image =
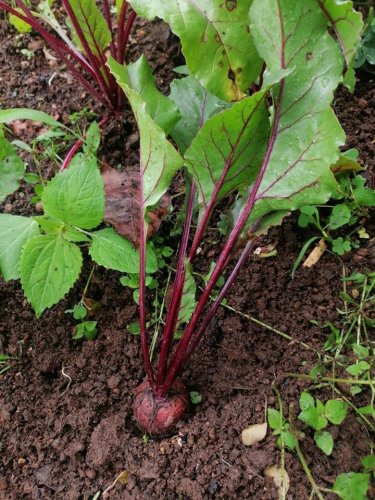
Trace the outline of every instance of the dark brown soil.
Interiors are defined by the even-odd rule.
[[[298,230],[291,220],[267,236],[269,241],[276,244],[277,256],[269,259],[251,258],[228,298],[228,303],[240,313],[223,309],[219,311],[183,379],[189,389],[201,392],[202,403],[192,408],[185,422],[181,422],[174,437],[145,442],[132,417],[132,392],[144,377],[140,356],[139,339],[127,333],[126,326],[138,317],[131,291],[119,285],[119,274],[98,267],[87,294],[101,304],[95,316],[101,329],[97,340],[83,342],[71,340],[75,322],[64,311],[79,301],[91,267],[86,263],[80,280],[64,301],[37,320],[24,298],[19,283],[0,283],[0,350],[20,360],[0,381],[0,499],[9,500],[54,498],[68,500],[87,499],[110,486],[122,471],[127,471],[127,480],[116,484],[109,494],[112,499],[185,499],[232,498],[277,499],[278,494],[271,480],[264,478],[265,467],[280,463],[280,452],[270,431],[258,445],[248,448],[241,444],[241,430],[250,424],[263,422],[266,406],[277,407],[273,384],[280,392],[286,409],[291,405],[298,406],[298,398],[306,383],[282,376],[287,371],[304,371],[316,362],[315,351],[304,348],[298,341],[319,349],[327,334],[309,322],[313,320],[338,322],[339,295],[343,263],[328,252],[312,270],[300,269],[292,282],[289,272],[303,243],[309,235]],[[6,31],[4,25],[1,34],[0,58],[3,62],[0,89],[2,107],[27,106],[58,114],[65,121],[70,112],[88,106],[100,112],[75,84],[67,85],[60,73],[50,88],[47,83],[53,71],[40,50],[26,65],[14,44],[14,35]],[[335,449],[329,458],[315,447],[309,430],[300,445],[317,483],[329,489],[339,473],[361,470],[360,459],[369,452],[368,434],[354,414],[350,411],[345,423],[335,430]],[[341,90],[336,101],[336,110],[348,134],[348,146],[357,148],[372,180],[374,173],[374,121],[375,91],[373,83],[365,78],[358,83],[354,97]],[[171,39],[168,29],[161,23],[148,28],[140,25],[142,45],[137,51],[145,50],[162,78],[168,81],[172,67],[168,60]],[[286,452],[286,466],[291,483],[288,499],[309,499],[311,487],[296,455]],[[365,265],[374,269],[373,252],[354,253],[345,258],[347,273]],[[9,200],[7,209],[15,213],[28,212],[28,191],[22,190]],[[243,312],[293,337],[293,342],[242,317]],[[108,147],[103,153],[113,165],[123,159],[121,147],[113,158]],[[117,128],[107,132],[118,147]]]

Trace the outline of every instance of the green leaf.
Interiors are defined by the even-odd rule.
[[[54,119],[46,113],[39,111],[33,110],[26,108],[16,108],[12,109],[0,110],[0,124],[7,123],[16,120],[28,120],[40,122],[53,127],[61,127],[66,128],[65,126]]]
[[[375,206],[375,190],[365,187],[366,180],[361,176],[357,175],[352,182],[353,189],[353,193],[355,200],[358,205],[366,207]]]
[[[370,415],[375,417],[375,409],[373,405],[367,405],[369,406],[361,407],[358,409],[358,413],[364,415]]]
[[[97,165],[96,158],[92,157],[87,158],[82,155],[76,155],[69,168],[57,174],[44,189],[42,196],[42,200],[46,214],[65,223],[85,229],[92,229],[99,225],[103,218],[104,214],[104,191],[103,182]]]
[[[0,203],[5,200],[6,197],[14,192],[19,186],[19,182],[23,177],[25,168],[24,163],[17,153],[14,147],[4,137],[0,137]]]
[[[299,402],[301,410],[305,410],[311,407],[313,407],[315,406],[315,402],[313,397],[307,392],[303,392],[300,396],[300,398]]]
[[[329,432],[325,431],[321,432],[315,432],[314,435],[314,439],[317,445],[325,454],[329,456],[331,454],[333,450],[334,442],[332,436]]]
[[[55,304],[64,297],[74,284],[78,278],[82,264],[82,257],[80,249],[74,244],[63,239],[62,237],[50,235],[40,235],[34,237],[27,242],[23,249],[20,264],[21,283],[26,297],[31,304],[38,318],[44,310]]]
[[[269,426],[274,430],[278,430],[282,428],[283,422],[283,418],[278,410],[272,408],[268,408],[267,412],[268,422]]]
[[[32,28],[29,24],[21,19],[17,16],[12,14],[9,14],[9,21],[12,26],[19,32],[17,33],[27,33],[31,32]],[[19,8],[15,8],[16,11],[24,15],[24,12]]]
[[[202,397],[202,396],[199,392],[195,391],[190,391],[190,399],[192,403],[196,405],[197,404],[201,403],[203,398]]]
[[[340,204],[333,207],[331,215],[329,219],[329,226],[331,230],[335,230],[349,223],[352,215],[351,210],[346,204]]]
[[[291,450],[294,450],[295,448],[296,443],[296,439],[293,435],[288,429],[287,431],[283,431],[281,434],[281,438],[283,439],[284,443],[285,446]]]
[[[140,95],[128,86],[121,78],[121,66],[114,59],[110,58],[109,65],[112,73],[127,96],[135,116],[140,132],[140,150],[141,152],[140,165],[142,196],[141,204],[146,212],[147,207],[152,207],[157,203],[168,188],[172,179],[176,173],[182,166],[183,162],[181,157],[172,145],[167,140],[164,132],[152,119],[147,112],[147,108]]]
[[[330,422],[336,425],[340,425],[344,421],[348,407],[347,403],[339,400],[329,400],[325,405],[325,415]]]
[[[111,228],[107,228],[95,232],[91,234],[92,240],[92,244],[89,249],[89,253],[93,260],[102,266],[111,269],[132,274],[139,274],[139,250],[134,247],[131,242],[119,235]],[[151,246],[147,245],[146,272],[153,273],[158,269],[156,256]]]
[[[350,251],[351,249],[351,244],[349,240],[345,239],[345,241],[343,237],[339,237],[333,240],[332,241],[332,251],[336,253],[341,256]]]
[[[97,122],[90,123],[90,125],[86,133],[84,144],[84,149],[86,157],[91,155],[95,156],[99,147],[100,143],[100,130],[99,126]]]
[[[254,0],[250,13],[251,26],[258,52],[267,64],[267,80],[276,82],[280,81],[280,75],[284,75],[283,79],[272,87],[271,92],[273,100],[273,129],[268,146],[268,153],[263,166],[263,173],[257,195],[257,201],[248,222],[252,224],[268,212],[279,210],[294,210],[304,205],[312,205],[325,203],[336,189],[336,182],[330,168],[339,158],[338,146],[344,144],[345,136],[330,106],[334,91],[340,81],[343,63],[339,48],[327,31],[326,21],[317,3],[306,0]]]
[[[135,62],[128,65],[128,69],[131,86],[140,96],[146,104],[146,108],[148,113],[153,119],[164,131],[168,135],[180,118],[180,115],[176,105],[158,90],[152,71],[144,55],[143,55]],[[127,85],[128,83],[125,79]]]
[[[366,500],[366,495],[368,488],[369,484],[370,474],[366,473],[360,473],[350,472],[348,473],[341,474],[337,477],[332,489],[338,496],[344,500]]]
[[[84,319],[87,315],[87,311],[86,307],[82,304],[76,304],[73,309],[73,316],[75,320],[80,320]]]
[[[77,19],[86,41],[92,53],[99,58],[103,56],[111,41],[111,34],[104,17],[97,6],[95,0],[70,0],[69,3]]]
[[[45,233],[51,235],[55,235],[59,234],[67,240],[74,242],[86,242],[90,240],[86,235],[72,227],[67,225],[61,221],[45,216],[38,216],[33,218],[40,226]]]
[[[172,130],[171,135],[178,146],[181,153],[185,152],[201,127],[209,118],[228,107],[228,103],[221,100],[212,94],[201,85],[196,78],[191,75],[189,77],[174,80],[171,85],[171,90],[169,98],[175,103],[180,113],[181,118]]]
[[[346,370],[349,374],[353,376],[357,376],[370,369],[371,368],[370,364],[366,361],[362,360],[355,364],[351,365],[350,366],[346,368]]]
[[[180,38],[187,65],[190,71],[210,92],[227,101],[235,101],[244,97],[244,93],[255,80],[259,74],[262,65],[262,61],[257,54],[247,21],[247,16],[253,0],[227,0],[222,2],[207,0],[202,0],[198,2],[187,0],[165,0],[161,2],[154,0],[131,0],[130,2],[135,11],[141,16],[151,20],[156,17],[161,18],[170,25],[173,32]]]
[[[6,281],[19,278],[19,262],[23,246],[28,240],[39,233],[39,229],[38,225],[33,219],[25,217],[6,214],[0,214],[0,271]]]
[[[218,201],[231,192],[246,189],[255,179],[259,170],[264,154],[269,131],[269,119],[265,104],[265,92],[259,92],[235,104],[230,108],[210,118],[201,128],[185,154],[186,165],[197,186],[200,210],[204,211],[208,206],[214,193],[218,192],[217,197]]]
[[[362,15],[354,9],[352,1],[328,0],[317,0],[327,20],[329,26],[332,30],[346,62],[346,70],[345,80],[349,89],[353,92],[355,82],[353,64],[356,53],[360,43],[363,27]]]
[[[375,455],[367,455],[361,459],[362,464],[366,472],[370,472],[375,471]]]
[[[366,347],[359,344],[352,344],[352,347],[353,351],[357,358],[367,358],[370,354],[369,348]]]
[[[96,337],[98,333],[97,325],[97,321],[86,321],[81,323],[76,326],[76,333],[72,338],[76,340],[78,340],[84,337],[88,340],[94,340]]]
[[[196,284],[192,272],[191,266],[188,266],[186,270],[184,283],[183,290],[183,294],[181,299],[181,303],[178,316],[177,328],[182,324],[187,324],[189,321],[195,309],[196,305]]]

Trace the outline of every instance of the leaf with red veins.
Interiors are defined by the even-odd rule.
[[[138,168],[128,168],[124,171],[120,171],[105,164],[102,169],[102,178],[104,183],[105,195],[105,212],[104,221],[113,226],[117,233],[125,237],[137,247],[139,246],[140,232],[139,234],[140,227],[139,223],[140,211],[139,173]],[[158,231],[163,218],[168,214],[171,203],[170,195],[166,193],[162,197],[157,206],[147,213],[148,224],[147,229],[147,238],[149,238]]]
[[[353,62],[359,45],[361,40],[363,25],[362,15],[354,9],[353,2],[349,0],[345,1],[333,0],[318,0],[319,5],[327,20],[328,25],[331,29],[345,59],[347,69],[344,82],[350,90],[354,90],[355,79],[355,75],[353,67]]]
[[[259,54],[263,57],[267,66],[266,79],[276,83],[271,90],[273,102],[273,118],[272,129],[263,163],[253,193],[243,197],[243,205],[251,198],[255,203],[248,222],[253,224],[272,212],[294,210],[303,205],[324,203],[330,198],[337,184],[329,167],[339,159],[339,147],[344,143],[345,135],[330,106],[333,99],[333,93],[340,81],[344,62],[339,47],[329,33],[326,19],[317,2],[306,0],[255,0],[249,14]]]

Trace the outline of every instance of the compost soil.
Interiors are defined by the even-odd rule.
[[[13,356],[12,368],[0,379],[0,499],[88,499],[107,488],[123,473],[108,494],[110,499],[188,499],[231,498],[278,499],[278,493],[272,481],[264,476],[265,468],[281,462],[280,451],[270,430],[263,441],[249,448],[241,443],[241,431],[250,424],[264,422],[266,407],[278,407],[273,387],[280,391],[285,411],[298,409],[298,396],[309,383],[283,376],[286,371],[307,372],[316,362],[315,349],[320,349],[328,333],[309,321],[339,323],[340,281],[344,266],[347,274],[358,269],[374,269],[374,251],[369,244],[340,260],[327,252],[313,269],[301,268],[293,281],[290,270],[303,244],[311,234],[296,227],[295,220],[287,220],[281,227],[273,230],[262,244],[273,244],[278,255],[265,259],[252,255],[228,297],[228,304],[236,311],[220,308],[183,378],[190,390],[201,393],[202,401],[190,409],[185,421],[180,422],[173,437],[147,441],[134,423],[131,409],[134,388],[144,379],[139,338],[128,333],[125,327],[137,319],[137,309],[130,291],[119,284],[119,273],[96,267],[87,295],[100,305],[93,319],[98,321],[100,333],[95,342],[71,340],[76,322],[65,311],[79,301],[92,266],[87,258],[79,282],[64,300],[37,320],[25,299],[19,282],[0,283],[0,352]],[[16,37],[3,21],[0,31],[0,91],[1,107],[31,107],[46,111],[63,121],[84,106],[103,113],[49,54],[36,36]],[[351,410],[344,424],[330,429],[335,435],[335,448],[328,458],[314,445],[311,433],[307,430],[300,446],[318,485],[331,488],[338,473],[361,470],[360,458],[369,453],[369,435]],[[367,166],[369,184],[374,182],[374,152],[375,91],[373,81],[361,74],[354,96],[342,88],[337,94],[335,109],[348,135],[347,146],[359,149],[361,162]],[[158,84],[166,91],[175,65],[180,62],[178,44],[164,24],[139,22],[132,38],[131,60],[145,52],[158,77]],[[137,132],[128,115],[123,124],[110,123],[104,131],[104,147],[100,157],[112,165],[136,163]],[[286,451],[286,469],[290,478],[289,499],[309,499],[311,487],[296,455]],[[34,213],[29,203],[31,188],[23,184],[20,190],[1,207],[1,211],[22,214]],[[215,244],[203,248],[205,258],[215,258]],[[270,331],[242,315],[253,317],[279,331]],[[30,59],[19,53],[22,48],[34,51]],[[374,237],[375,227],[370,225],[366,230]],[[281,336],[280,332],[292,336],[293,342]],[[26,129],[22,132],[26,138],[34,132]],[[298,342],[309,344],[308,350]]]

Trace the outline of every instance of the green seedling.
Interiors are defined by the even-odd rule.
[[[307,392],[303,392],[300,397],[300,406],[301,412],[298,417],[301,420],[306,424],[315,430],[314,439],[317,445],[326,455],[330,455],[332,452],[334,444],[332,436],[329,432],[323,431],[329,423],[339,425],[344,421],[348,406],[345,402],[336,399],[327,401],[324,405],[319,399],[315,399]]]
[[[268,424],[273,431],[273,435],[278,436],[276,443],[280,447],[285,447],[291,450],[295,449],[296,440],[290,429],[290,423],[286,420],[281,411],[272,408],[268,408],[267,414]]]

